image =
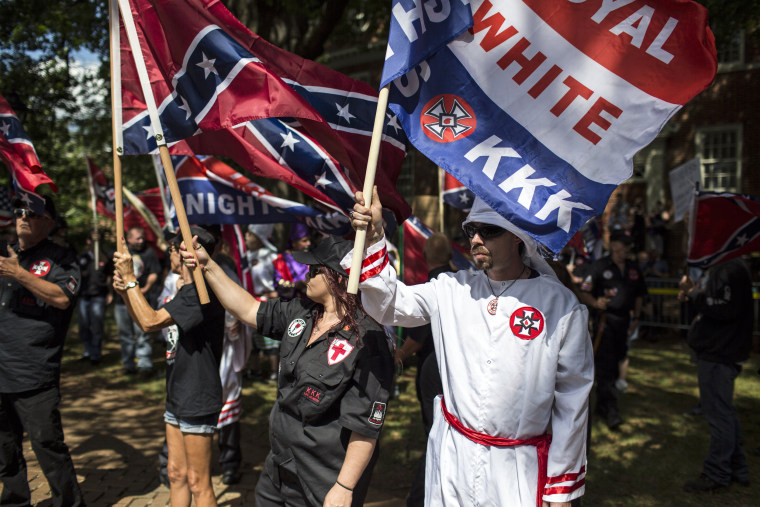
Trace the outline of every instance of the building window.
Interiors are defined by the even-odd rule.
[[[718,68],[718,72],[739,70],[745,67],[745,32],[741,29],[727,42],[719,44],[716,49],[717,53]]]
[[[698,130],[696,137],[696,153],[700,157],[702,182],[703,189],[709,191],[741,192],[741,175],[742,131],[741,124],[717,127],[709,127]]]

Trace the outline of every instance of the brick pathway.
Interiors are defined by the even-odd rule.
[[[163,405],[147,397],[117,375],[113,378],[105,379],[101,376],[85,373],[73,373],[64,367],[61,408],[66,442],[70,448],[84,496],[89,506],[169,506],[169,490],[158,482],[157,467],[157,454],[163,441],[164,428],[162,419]],[[219,467],[215,466],[213,479],[214,489],[220,506],[254,506],[253,493],[268,447],[268,434],[244,423],[243,428],[243,477],[239,484],[228,486],[222,484]],[[27,439],[24,440],[24,453],[28,463],[30,488],[34,505],[47,507],[51,505],[49,488]],[[405,505],[402,498],[404,492],[380,491],[373,485],[366,505],[376,507],[392,507]]]

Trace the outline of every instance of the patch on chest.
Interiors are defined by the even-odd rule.
[[[373,424],[380,425],[383,423],[385,415],[386,409],[386,403],[375,401],[373,404],[372,410],[368,421]]]
[[[331,343],[328,349],[327,355],[328,365],[334,365],[340,362],[350,355],[354,347],[346,339],[336,338]]]
[[[523,340],[531,340],[540,335],[544,328],[544,318],[540,311],[535,308],[526,306],[518,309],[510,315],[510,327],[514,335]]]
[[[34,275],[38,277],[42,277],[49,273],[51,268],[51,264],[46,260],[42,259],[34,262],[30,268],[30,272]]]
[[[604,271],[603,271],[602,275],[605,280],[609,280],[612,279],[613,275],[612,271],[610,270],[606,270]]]
[[[320,403],[323,396],[323,392],[316,388],[311,386],[307,385],[303,391],[302,396],[311,402],[318,405]]]
[[[305,328],[306,322],[302,319],[299,318],[292,321],[289,325],[287,329],[287,333],[289,337],[295,337],[300,336],[303,332]]]
[[[498,304],[498,300],[499,299],[495,298],[489,301],[487,305],[487,310],[490,315],[495,315],[497,311]]]
[[[639,274],[637,270],[635,269],[630,269],[628,274],[628,278],[633,281],[635,281],[639,279]]]

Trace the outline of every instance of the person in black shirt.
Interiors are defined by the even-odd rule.
[[[152,332],[175,325],[168,337],[166,361],[166,411],[164,415],[168,448],[168,474],[171,485],[170,492],[172,505],[191,505],[191,496],[199,507],[217,505],[211,481],[212,440],[223,403],[219,366],[221,360],[225,313],[215,294],[210,293],[210,303],[201,305],[190,271],[182,265],[178,249],[182,238],[176,235],[168,240],[171,246],[170,260],[173,271],[183,275],[176,281],[179,288],[175,297],[158,310],[152,308],[139,288],[131,257],[128,253],[115,252],[114,257],[115,270],[113,286],[122,296],[131,317],[145,332]],[[200,227],[192,227],[191,231],[205,248],[213,253],[215,241],[212,235]]]
[[[60,370],[67,309],[79,292],[80,274],[74,254],[46,239],[56,216],[52,199],[46,197],[44,214],[35,213],[21,200],[14,201],[18,243],[1,252],[0,263],[0,479],[3,485],[0,505],[31,505],[31,496],[27,480],[27,470],[21,447],[24,430],[28,434],[33,450],[48,481],[55,506],[80,506],[84,503],[68,448],[65,443],[58,405],[60,401]]]
[[[703,465],[703,471],[697,479],[686,483],[683,488],[689,492],[708,492],[726,489],[733,481],[745,486],[749,486],[749,472],[745,453],[741,447],[742,439],[738,417],[733,402],[734,383],[742,368],[741,364],[750,358],[754,313],[753,309],[751,273],[742,259],[733,259],[716,265],[703,274],[697,286],[689,277],[684,277],[680,284],[679,300],[692,302],[698,314],[693,323],[688,336],[688,344],[695,352],[697,359],[697,371],[702,412],[710,427],[710,444],[708,454]]]
[[[81,272],[82,282],[79,296],[78,311],[79,336],[85,348],[83,358],[88,360],[94,365],[99,364],[102,356],[101,346],[104,335],[105,310],[107,305],[111,303],[113,295],[110,289],[110,280],[113,269],[112,261],[100,249],[98,253],[99,257],[96,261],[94,254],[93,242],[98,240],[98,234],[95,230],[87,240],[87,248],[78,257],[78,262]]]
[[[353,243],[332,236],[325,239],[313,251],[292,253],[297,261],[310,266],[306,288],[307,299],[296,298],[286,302],[276,299],[259,302],[224,274],[221,268],[201,249],[196,251],[198,261],[211,288],[218,294],[223,305],[237,318],[268,336],[282,336],[277,398],[270,415],[270,451],[256,489],[256,506],[261,507],[288,505],[363,505],[377,454],[377,440],[383,425],[393,376],[392,344],[381,326],[364,313],[358,296],[346,293],[348,275],[340,266],[341,259],[351,250]],[[192,254],[182,251],[184,262],[194,266],[196,262]]]
[[[619,376],[619,364],[627,356],[629,329],[637,326],[642,311],[643,299],[647,292],[645,281],[637,264],[627,256],[631,237],[620,231],[611,233],[609,255],[593,263],[581,287],[580,300],[588,307],[597,310],[598,314],[594,336],[600,338],[594,342],[597,389],[597,400],[596,411],[604,418],[611,429],[618,427],[623,421],[619,413],[617,403],[618,393],[615,383]]]

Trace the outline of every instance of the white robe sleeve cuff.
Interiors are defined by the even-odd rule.
[[[361,269],[360,282],[363,282],[372,277],[380,273],[389,262],[386,240],[383,235],[383,238],[366,249]],[[341,265],[346,271],[350,275],[353,253],[351,249],[341,261]]]

